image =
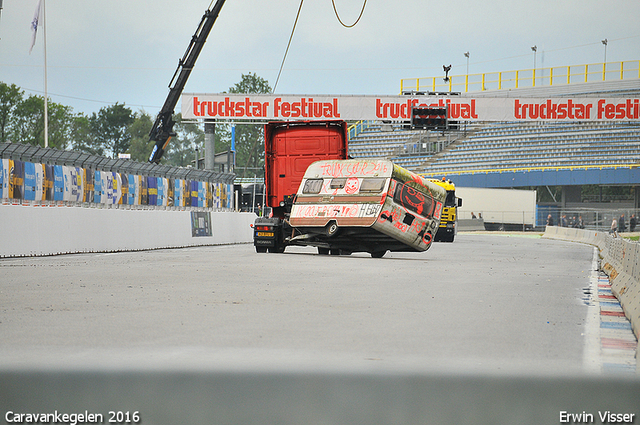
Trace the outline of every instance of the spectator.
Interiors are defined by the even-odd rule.
[[[576,222],[576,227],[582,229],[584,229],[585,228],[582,216],[580,215],[579,215],[577,223]]]
[[[471,219],[477,219],[476,215],[472,212],[471,213]]]
[[[614,218],[612,221],[609,233],[614,235],[614,237],[617,236],[617,232],[618,228],[617,220]]]
[[[549,226],[554,226],[554,222],[553,218],[551,214],[549,214],[547,218],[547,222],[546,225]]]
[[[630,232],[634,232],[637,224],[637,220],[636,219],[635,214],[632,214],[631,218],[630,219]]]
[[[626,229],[624,214],[623,214],[619,217],[618,224],[618,229],[619,233],[623,233]]]
[[[561,218],[561,227],[567,227],[567,220],[566,215],[563,215]]]

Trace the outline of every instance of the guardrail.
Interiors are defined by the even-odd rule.
[[[348,129],[348,139],[349,141],[355,138],[359,134],[361,133],[372,125],[371,121],[363,120],[362,120],[350,125]]]
[[[612,236],[607,233],[580,229],[566,228],[547,225],[544,238],[558,239],[589,244],[597,247],[600,251],[601,263],[601,268],[609,277],[613,293],[620,302],[626,317],[630,320],[635,337],[640,340],[640,244],[621,238]],[[640,344],[637,350],[637,357],[640,357]]]
[[[448,80],[444,82],[444,75],[435,77],[401,79],[401,93],[408,91],[457,92],[477,92],[489,90],[504,90],[531,87],[562,85],[591,82],[627,80],[640,78],[640,60],[613,62],[542,68],[474,74],[448,76]]]
[[[596,169],[600,170],[607,169],[617,169],[638,168],[638,164],[617,164],[613,165],[586,165],[582,166],[578,165],[574,166],[529,167],[492,169],[460,170],[455,171],[421,172],[417,173],[421,176],[430,178],[441,176],[444,174],[448,176],[459,175],[472,175],[479,174],[502,173],[524,172],[539,171],[555,171],[568,170],[572,171],[577,170],[592,170]]]

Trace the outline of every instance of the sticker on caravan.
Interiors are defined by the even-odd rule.
[[[345,185],[345,189],[344,189],[347,194],[354,194],[358,192],[360,187],[360,182],[358,178],[352,177],[347,179]]]

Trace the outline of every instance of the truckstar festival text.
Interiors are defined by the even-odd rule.
[[[640,98],[484,98],[413,96],[306,96],[280,95],[182,94],[182,114],[185,119],[211,118],[225,120],[249,119],[270,120],[316,120],[337,119],[349,121],[372,120],[409,121],[414,108],[446,108],[448,119],[467,121],[533,121],[537,120],[560,121],[627,121],[640,119]]]

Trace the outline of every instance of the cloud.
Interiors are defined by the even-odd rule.
[[[400,78],[439,76],[443,64],[453,64],[452,74],[466,73],[465,51],[470,51],[470,73],[529,68],[534,64],[530,46],[538,45],[538,66],[554,66],[600,62],[605,55],[600,39],[609,38],[607,59],[611,61],[640,59],[640,34],[636,21],[640,13],[640,1],[542,0],[532,3],[506,1],[450,0],[446,2],[368,0],[362,19],[354,28],[344,28],[337,20],[330,0],[307,0],[304,4],[278,89],[282,93],[315,94],[395,94],[400,90]],[[140,105],[154,114],[164,101],[169,81],[210,1],[114,0],[107,2],[84,2],[58,0],[47,4],[49,90],[54,101],[72,106],[78,111],[88,113],[115,102]],[[254,72],[274,84],[299,5],[299,0],[227,0],[196,65],[186,89],[201,92],[222,92],[239,81],[242,73]],[[0,28],[0,73],[2,81],[37,91],[42,89],[42,37],[38,40],[32,56],[28,55],[31,34],[29,27],[36,0],[5,1]],[[352,23],[360,12],[362,1],[334,0],[340,16],[347,23]],[[99,102],[87,102],[75,98],[89,99]]]

